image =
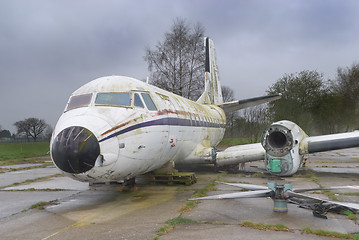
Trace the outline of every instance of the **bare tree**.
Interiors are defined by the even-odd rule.
[[[235,121],[237,116],[236,112],[227,112],[226,115],[226,126],[227,130],[226,133],[226,137],[233,137],[233,129]],[[234,92],[231,88],[226,86],[222,86],[222,93],[223,101],[225,102],[229,102],[234,100]]]
[[[158,43],[155,50],[148,48],[146,50],[145,60],[148,64],[148,68],[151,73],[152,82],[153,84],[166,90],[193,100],[199,97],[204,86],[204,66],[205,54],[203,50],[204,27],[199,23],[192,28],[187,24],[185,20],[179,18],[175,20],[170,31],[165,33],[165,37],[164,41]]]
[[[222,86],[221,89],[222,87],[222,92],[223,102],[229,102],[234,100],[234,93],[233,89],[227,86]]]
[[[26,134],[24,135],[28,138],[31,137],[36,142],[38,138],[48,126],[44,120],[36,118],[28,118],[22,121],[19,121],[13,124],[16,126],[18,135],[19,134]]]
[[[264,128],[270,123],[267,117],[267,106],[265,105],[260,105],[256,106],[241,110],[239,114],[241,117],[237,118],[236,121],[236,127],[239,133],[239,136],[247,138],[253,143],[259,141],[260,138],[262,134]]]

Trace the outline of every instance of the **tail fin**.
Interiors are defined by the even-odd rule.
[[[199,99],[198,98],[197,103],[206,104],[221,104],[223,103],[222,92],[219,78],[218,69],[216,62],[216,55],[213,41],[207,37],[205,40],[206,59],[205,64],[205,89],[203,93]]]

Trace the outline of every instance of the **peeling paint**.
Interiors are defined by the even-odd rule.
[[[86,108],[73,110],[65,112],[61,119],[70,119],[76,117],[93,116],[94,120],[90,122],[83,120],[81,125],[88,126],[100,142],[101,153],[104,157],[103,165],[99,165],[78,178],[83,180],[95,178],[105,181],[112,181],[135,176],[155,169],[170,161],[188,161],[194,158],[206,162],[210,159],[212,150],[224,136],[225,116],[223,110],[215,105],[202,105],[197,103],[136,80],[124,77],[105,77],[90,82],[79,89],[73,94],[83,94],[90,91],[96,98],[96,93],[107,92],[129,92],[133,95],[137,89],[149,93],[158,111],[150,111],[144,108],[138,108],[133,105],[129,107],[113,106],[94,106],[94,99]],[[62,129],[61,124],[56,126],[57,131]],[[134,104],[133,99],[130,104]]]

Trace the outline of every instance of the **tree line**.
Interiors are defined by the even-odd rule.
[[[0,139],[11,141],[12,139],[12,141],[16,139],[24,139],[27,141],[33,140],[32,141],[36,142],[40,139],[44,139],[49,140],[51,136],[52,132],[52,130],[51,126],[47,124],[45,120],[31,117],[32,118],[27,118],[23,120],[15,122],[14,125],[16,128],[16,134],[11,134],[9,130],[3,130],[0,125]]]
[[[323,74],[316,71],[304,70],[298,73],[285,74],[266,90],[266,94],[282,93],[282,99],[267,104],[247,109],[234,113],[227,114],[227,137],[243,137],[250,138],[253,142],[259,139],[264,128],[274,121],[283,120],[289,120],[297,123],[306,132],[310,135],[326,134],[359,129],[359,64],[354,64],[350,67],[338,67],[336,78],[325,80]],[[165,33],[163,41],[158,43],[154,49],[147,47],[144,59],[148,64],[148,68],[151,74],[152,84],[190,99],[196,100],[203,90],[204,63],[205,59],[203,48],[203,39],[205,35],[205,28],[199,23],[193,26],[181,18],[177,18],[169,31]],[[223,86],[222,90],[225,102],[234,100],[232,88]]]
[[[359,129],[359,64],[354,64],[350,67],[338,67],[335,78],[326,80],[322,74],[316,71],[305,70],[298,73],[285,74],[266,90],[267,94],[281,93],[282,97],[278,100],[265,105],[247,109],[240,112],[233,118],[227,119],[229,128],[228,136],[237,137],[246,137],[258,141],[264,128],[273,122],[281,120],[289,120],[297,123],[308,135],[317,135],[351,131]]]

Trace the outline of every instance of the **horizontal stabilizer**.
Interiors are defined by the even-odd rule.
[[[250,107],[251,107],[265,103],[280,99],[281,98],[281,94],[275,94],[273,95],[263,96],[254,98],[239,100],[228,102],[222,104],[218,104],[218,106],[222,108],[225,112],[232,112],[237,110],[244,109]]]

